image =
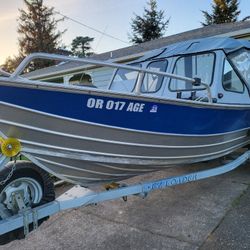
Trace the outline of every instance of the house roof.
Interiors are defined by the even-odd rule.
[[[190,40],[203,38],[215,36],[220,36],[229,37],[242,38],[250,35],[250,21],[244,21],[246,22],[227,23],[221,24],[211,25],[188,31],[174,35],[169,36],[146,42],[138,45],[134,45],[127,47],[104,53],[91,56],[91,59],[101,60],[105,61],[106,60],[113,62],[120,62],[137,58],[144,55],[148,51],[164,47],[174,43]],[[35,71],[25,75],[25,77],[35,79],[55,76],[63,73],[67,73],[79,71],[83,68],[86,64],[78,62],[66,62],[54,66]]]

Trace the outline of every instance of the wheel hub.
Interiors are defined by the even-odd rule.
[[[13,186],[8,186],[5,191],[6,198],[5,199],[3,202],[7,207],[9,209],[13,211],[17,209],[18,209],[18,205],[16,201],[16,195],[19,194],[22,198],[25,205],[27,206],[31,205],[31,202],[32,200],[30,196],[28,184],[26,183],[20,183],[22,184],[17,187]]]
[[[42,188],[40,184],[35,180],[31,178],[25,177],[24,178],[20,178],[13,181],[8,184],[3,190],[0,194],[0,203],[4,204],[9,211],[10,209],[12,213],[15,214],[21,209],[20,206],[20,202],[17,202],[17,197],[22,200],[21,204],[22,204],[26,207],[31,207],[33,203],[34,204],[38,204],[41,201],[43,194]]]

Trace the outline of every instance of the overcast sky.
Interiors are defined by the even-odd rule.
[[[57,27],[61,30],[67,29],[67,31],[63,36],[62,41],[67,47],[71,42],[76,36],[89,36],[95,38],[92,46],[95,53],[99,53],[112,50],[123,47],[128,46],[128,33],[132,30],[130,30],[131,19],[135,13],[141,15],[146,4],[147,0],[44,0],[45,4],[54,7],[58,11],[85,24],[105,32],[127,42],[127,43],[121,42],[102,35],[79,25],[67,19]],[[169,27],[165,35],[170,35],[201,27],[200,22],[204,20],[201,10],[211,10],[210,5],[213,0],[157,0],[158,8],[165,11],[165,17],[171,17]],[[6,57],[17,54],[18,46],[17,26],[18,8],[24,8],[23,0],[0,0],[0,8],[1,12],[0,19],[0,64],[3,63]],[[250,0],[241,0],[240,6],[241,12],[241,18],[250,15]]]

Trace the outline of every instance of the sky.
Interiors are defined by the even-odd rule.
[[[147,0],[43,0],[47,6],[54,7],[56,11],[87,25],[111,35],[121,40],[119,41],[103,35],[80,25],[67,19],[66,19],[58,25],[58,29],[62,31],[67,29],[62,38],[62,44],[69,47],[73,39],[77,36],[88,36],[96,38],[92,44],[92,48],[95,53],[100,53],[113,50],[124,47],[129,46],[128,34],[131,33],[131,19],[136,15],[142,15],[143,10],[146,5]],[[204,19],[201,10],[205,10],[210,12],[212,0],[157,0],[158,9],[164,10],[166,18],[170,18],[169,26],[165,34],[166,36],[201,27],[201,23]],[[17,32],[19,9],[24,7],[23,0],[0,0],[0,8],[1,12],[0,19],[0,63],[1,65],[8,56],[18,55],[18,36]],[[240,0],[240,7],[241,13],[240,18],[250,15],[250,0]]]

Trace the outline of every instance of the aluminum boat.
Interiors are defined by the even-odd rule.
[[[134,62],[127,64],[119,64],[94,60],[87,58],[82,59],[41,53],[32,54],[25,59],[12,75],[1,70],[0,83],[0,136],[4,138],[17,138],[22,144],[21,154],[46,171],[66,181],[86,186],[125,179],[137,175],[178,165],[211,160],[225,155],[249,144],[250,110],[250,42],[228,38],[207,38],[178,43],[150,52]],[[48,59],[65,62],[79,62],[86,63],[86,72],[93,66],[100,68],[112,68],[109,84],[101,87],[93,81],[91,86],[63,84],[27,79],[23,73],[31,61],[36,59]]]

